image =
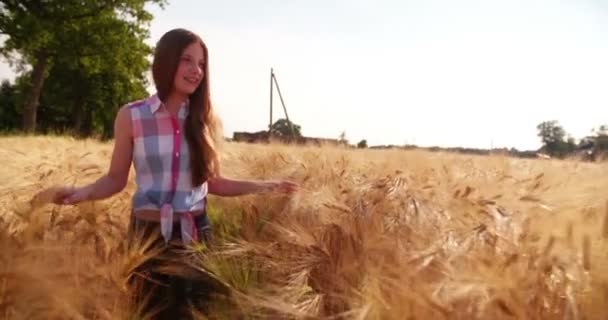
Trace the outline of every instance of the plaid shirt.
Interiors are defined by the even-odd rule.
[[[159,210],[166,203],[170,204],[175,212],[184,212],[205,209],[205,202],[207,194],[207,183],[196,187],[192,187],[188,145],[183,132],[185,119],[188,113],[187,103],[181,106],[176,119],[165,108],[156,94],[144,100],[134,102],[129,105],[131,114],[133,133],[133,164],[135,169],[137,189],[132,198],[134,211],[145,209]]]

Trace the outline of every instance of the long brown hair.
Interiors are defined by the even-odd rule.
[[[210,97],[209,80],[209,59],[207,47],[199,36],[188,30],[179,28],[168,31],[161,37],[156,46],[152,66],[152,74],[160,101],[165,101],[173,89],[175,75],[182,52],[188,46],[193,43],[199,43],[203,49],[205,62],[203,80],[189,98],[189,113],[185,121],[185,135],[189,146],[192,177],[192,186],[199,186],[210,178],[219,176],[219,147],[222,137],[220,120],[214,113]]]

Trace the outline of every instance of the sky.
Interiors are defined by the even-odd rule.
[[[535,126],[545,120],[556,120],[576,139],[591,134],[591,129],[608,122],[608,1],[576,0],[512,0],[504,1],[482,0],[404,0],[400,1],[312,0],[270,0],[250,1],[171,0],[164,9],[154,6],[149,7],[154,16],[149,42],[152,46],[163,33],[177,27],[190,29],[201,36],[209,48],[211,93],[214,105],[224,124],[225,135],[231,137],[233,131],[258,131],[267,129],[269,121],[270,68],[274,69],[291,121],[302,126],[302,132],[305,136],[336,138],[344,131],[351,144],[365,138],[369,145],[410,143],[422,146],[537,149],[541,146]],[[275,90],[274,120],[285,116]],[[0,78],[12,74],[3,62],[0,66]]]

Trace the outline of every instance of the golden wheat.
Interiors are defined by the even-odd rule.
[[[197,268],[228,290],[209,302],[208,312],[195,311],[199,318],[442,319],[604,319],[608,288],[606,241],[608,233],[608,164],[567,161],[540,161],[491,156],[470,156],[409,150],[355,150],[333,147],[264,146],[229,143],[223,155],[223,171],[229,176],[260,179],[286,178],[302,183],[302,192],[291,197],[271,195],[210,199],[210,213],[216,241],[213,249],[191,248],[197,259]],[[49,187],[65,184],[85,184],[103,174],[109,164],[111,145],[90,140],[78,141],[63,137],[1,137],[0,152],[4,164],[0,172],[0,317],[11,319],[124,319],[136,316],[138,307],[129,305],[127,281],[135,268],[149,258],[141,247],[127,248],[125,244],[130,195],[134,187],[132,178],[125,192],[107,200],[70,207],[60,207],[49,204],[54,192]]]

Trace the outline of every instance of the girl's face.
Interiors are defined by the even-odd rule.
[[[174,78],[174,90],[180,94],[189,95],[193,93],[202,81],[204,76],[205,64],[206,63],[203,48],[199,43],[195,42],[185,48],[182,52]]]

